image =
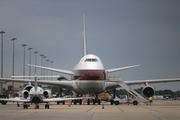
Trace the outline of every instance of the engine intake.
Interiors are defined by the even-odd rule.
[[[152,97],[153,96],[155,92],[153,87],[149,86],[147,86],[142,89],[142,93],[144,96],[149,98],[151,96]]]
[[[49,90],[45,90],[43,93],[43,94],[45,98],[49,98],[50,96],[50,91]]]
[[[29,96],[29,92],[27,90],[23,90],[22,94],[23,92],[23,97],[26,98]]]

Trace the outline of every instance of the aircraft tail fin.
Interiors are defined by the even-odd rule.
[[[34,85],[35,89],[35,93],[37,90],[37,79],[36,75],[34,76],[35,82],[35,87]]]
[[[82,56],[85,56],[87,53],[86,41],[85,30],[85,14],[83,14],[83,30],[82,34],[83,44],[83,51]]]

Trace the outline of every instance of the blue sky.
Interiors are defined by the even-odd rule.
[[[131,65],[140,64],[140,67],[135,68],[110,74],[112,76],[119,76],[124,80],[138,80],[164,78],[180,78],[180,56],[179,52],[180,40],[180,1],[176,0],[171,1],[167,0],[116,0],[91,0],[87,1],[81,0],[28,0],[0,0],[0,31],[5,31],[4,38],[4,76],[9,78],[12,74],[12,45],[11,38],[18,38],[15,42],[15,75],[23,75],[23,51],[22,44],[27,44],[26,51],[26,64],[29,63],[29,52],[27,49],[31,47],[33,48],[32,53],[38,50],[37,64],[41,65],[40,53],[46,55],[49,60],[54,61],[53,67],[57,68],[72,70],[79,61],[82,56],[82,14],[85,13],[86,17],[86,34],[88,53],[92,53],[100,57],[103,64],[106,69]],[[179,87],[180,83],[170,83],[166,84],[162,84],[152,85],[157,89],[165,89],[180,90]],[[34,64],[35,58],[34,54],[32,54],[32,64]],[[28,66],[26,66],[26,75],[29,75]],[[40,70],[37,70],[38,74],[40,75]],[[52,74],[57,75],[57,72]]]

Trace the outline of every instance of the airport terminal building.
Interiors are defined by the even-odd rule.
[[[14,90],[13,87],[13,83],[11,82],[3,82],[3,94],[10,95],[10,97],[13,93],[17,95],[21,94],[19,93],[22,89],[22,83],[14,82]]]

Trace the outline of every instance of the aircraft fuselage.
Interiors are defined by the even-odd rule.
[[[105,79],[105,70],[101,61],[96,55],[90,54],[89,55],[85,55],[75,67],[73,71],[74,73],[73,77],[72,75],[73,84],[72,88],[74,92],[81,94],[98,94],[104,92],[106,88]]]

